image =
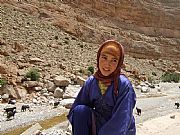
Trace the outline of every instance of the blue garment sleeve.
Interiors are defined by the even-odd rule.
[[[89,92],[89,88],[90,82],[92,78],[90,76],[90,78],[86,80],[86,81],[79,92],[70,110],[68,116],[67,114],[67,118],[68,118],[71,123],[72,121],[72,117],[73,109],[78,105],[85,105],[90,107]]]
[[[115,105],[113,109],[112,116],[103,126],[99,131],[98,135],[135,135],[135,132],[129,132],[131,126],[132,129],[132,125],[131,124],[134,119],[133,114],[133,109],[135,105],[136,101],[136,96],[133,88],[129,80],[127,79],[121,79],[121,83],[119,86],[119,92]],[[135,123],[134,126],[133,128],[135,128]]]

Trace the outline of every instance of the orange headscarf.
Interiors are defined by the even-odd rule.
[[[119,76],[121,73],[121,68],[123,64],[124,58],[124,49],[122,45],[116,41],[114,40],[108,40],[102,44],[98,51],[97,56],[97,66],[98,70],[96,71],[94,75],[96,79],[100,81],[107,86],[111,85],[111,84],[114,80],[114,93],[117,97],[118,93],[118,80]],[[120,55],[118,55],[119,59],[118,64],[114,72],[112,73],[108,76],[106,76],[102,75],[102,74],[99,68],[99,60],[102,49],[107,45],[108,46],[110,44],[112,44],[110,43],[115,44],[118,46],[120,53]]]

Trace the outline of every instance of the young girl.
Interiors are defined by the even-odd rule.
[[[72,129],[73,135],[136,135],[135,121],[133,115],[133,109],[135,105],[136,101],[136,96],[133,88],[130,82],[126,76],[121,73],[121,69],[124,59],[124,50],[122,46],[117,41],[109,40],[102,44],[97,54],[97,69],[96,73],[88,78],[83,86],[80,91],[69,113],[68,118],[72,125]]]

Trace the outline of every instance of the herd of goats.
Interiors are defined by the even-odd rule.
[[[3,116],[5,116],[6,114],[7,121],[12,119],[13,118],[14,118],[16,112],[17,114],[16,107],[17,106],[8,106],[10,107],[5,107],[4,110]],[[23,104],[21,107],[21,112],[26,112],[24,111],[29,110],[30,112],[33,111],[30,107],[31,106],[27,104]],[[55,102],[49,103],[54,106],[55,109],[60,103],[61,102],[57,101]],[[8,102],[8,104],[15,105],[16,104],[16,100],[12,99],[14,100],[10,99]]]
[[[16,110],[16,106],[12,106],[14,107],[5,107],[4,110],[3,117],[6,113],[7,120],[11,120],[11,118],[14,118],[15,114],[17,111]],[[30,106],[26,104],[25,104],[21,106],[21,112],[25,112],[27,110],[32,111],[32,109],[30,109]],[[8,102],[8,104],[16,105],[14,104],[16,104],[16,100],[13,99],[12,101],[11,98]],[[55,108],[61,103],[58,101],[54,102],[52,104],[54,107]],[[141,113],[141,109],[137,107],[136,106],[137,115],[139,115],[140,117]],[[180,103],[176,102],[175,105],[177,108],[178,110],[180,106]]]

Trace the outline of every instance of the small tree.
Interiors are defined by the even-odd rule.
[[[26,78],[30,78],[32,82],[33,81],[38,81],[40,77],[40,73],[39,73],[38,69],[33,68],[31,69],[27,72],[25,76]]]
[[[162,81],[165,82],[173,82],[171,81],[178,83],[180,79],[180,75],[177,73],[173,73],[168,72],[164,73],[161,77]]]
[[[152,76],[149,76],[148,78],[148,82],[151,83],[153,83],[153,80]]]
[[[88,69],[88,70],[92,75],[94,72],[94,67],[93,66],[89,66]]]
[[[7,83],[8,82],[4,79],[0,78],[0,88],[6,85]]]
[[[81,70],[80,68],[79,73],[84,74],[84,70],[82,68]]]
[[[152,75],[156,76],[158,75],[154,72],[152,72]]]

